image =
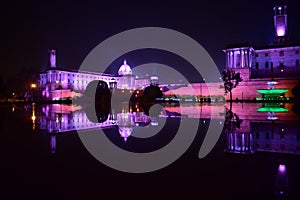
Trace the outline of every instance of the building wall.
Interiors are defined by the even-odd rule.
[[[150,85],[150,78],[144,78],[136,79],[134,75],[115,76],[108,74],[97,73],[91,72],[73,72],[61,70],[49,70],[45,73],[40,73],[39,87],[42,91],[42,95],[43,99],[52,100],[64,98],[74,98],[75,96],[79,96],[85,91],[88,84],[92,81],[96,80],[100,80],[105,81],[108,85],[112,81],[117,83],[117,88],[120,89],[134,90],[138,88],[143,88]]]
[[[257,68],[262,69],[271,68],[272,62],[274,68],[277,68],[281,66],[292,67],[299,67],[300,69],[300,64],[299,66],[296,66],[297,62],[295,61],[300,60],[300,47],[284,47],[282,48],[273,48],[260,50],[256,50],[255,52],[254,67]]]

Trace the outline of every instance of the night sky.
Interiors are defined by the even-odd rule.
[[[45,69],[48,64],[48,48],[57,48],[57,65],[63,68],[78,69],[83,60],[94,47],[107,38],[122,31],[134,28],[152,26],[170,28],[181,32],[193,38],[206,48],[220,69],[224,67],[225,61],[222,49],[228,45],[239,43],[248,43],[252,45],[264,45],[271,44],[273,39],[273,7],[277,1],[271,0],[239,0],[223,1],[209,0],[193,2],[184,1],[82,1],[14,1],[2,6],[1,17],[2,24],[1,53],[1,76],[5,79],[16,74],[24,68],[30,68],[40,71]],[[287,0],[288,12],[289,36],[292,42],[300,42],[300,27],[299,0]],[[130,57],[129,61],[133,66],[141,61],[134,61],[139,58]]]

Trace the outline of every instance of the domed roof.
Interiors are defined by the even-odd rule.
[[[118,74],[121,75],[132,75],[132,71],[130,66],[126,64],[128,63],[126,61],[125,58],[123,64],[119,69]]]

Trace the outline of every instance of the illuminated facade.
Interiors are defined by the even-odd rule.
[[[50,58],[50,67],[44,72],[40,74],[39,87],[41,91],[42,99],[48,100],[71,99],[82,95],[86,89],[87,85],[92,81],[96,80],[100,80],[105,81],[109,86],[111,82],[116,83],[118,89],[133,90],[140,88],[142,89],[150,84],[150,78],[139,78],[135,77],[132,73],[131,67],[127,64],[126,59],[120,68],[117,75],[101,73],[94,72],[80,71],[62,69],[56,67],[56,50],[49,50]]]
[[[226,65],[225,69],[234,71],[240,74],[243,80],[236,88],[232,90],[233,100],[256,100],[266,97],[263,93],[257,91],[267,90],[271,88],[265,83],[273,79],[278,83],[274,89],[281,89],[282,93],[278,93],[280,97],[287,100],[294,96],[292,89],[299,84],[300,72],[300,44],[290,43],[288,39],[287,12],[287,6],[283,5],[278,5],[273,8],[274,12],[274,38],[273,45],[261,47],[255,47],[248,44],[231,45],[224,49]],[[193,88],[193,91],[185,89],[188,87],[179,87],[178,89],[169,90],[164,94],[169,95],[173,94],[178,96],[191,95],[189,96],[196,95],[201,98],[204,97],[216,96],[223,93],[220,88],[223,84],[222,82],[211,83],[205,82],[207,83],[195,83],[187,85]],[[230,99],[229,94],[225,97],[228,101]]]
[[[273,92],[282,92],[277,94],[278,96],[285,97],[293,97],[292,90],[298,83],[300,75],[300,66],[299,62],[300,58],[300,44],[289,43],[287,31],[287,5],[278,5],[273,8],[274,12],[274,40],[273,45],[262,47],[255,47],[247,45],[237,45],[229,47],[223,50],[226,56],[226,69],[232,70],[240,73],[243,80],[237,88],[233,90],[234,95],[234,99],[242,99],[251,100],[263,98],[268,93],[267,90],[272,90]],[[276,83],[276,88],[270,86],[270,84],[266,85],[265,82],[272,80],[268,83]]]

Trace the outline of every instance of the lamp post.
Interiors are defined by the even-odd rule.
[[[32,83],[31,86],[31,101],[35,100],[34,99],[33,97],[34,95],[34,91],[37,87],[38,86],[34,83]]]

